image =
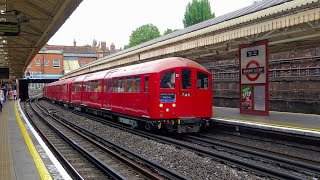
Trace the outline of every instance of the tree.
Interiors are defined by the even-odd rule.
[[[186,8],[186,11],[184,15],[183,23],[185,28],[193,25],[204,21],[209,19],[214,18],[214,14],[212,14],[209,1],[207,0],[192,0],[192,3],[189,2]]]
[[[152,24],[147,24],[138,28],[134,31],[132,32],[130,36],[129,45],[127,45],[124,47],[125,49],[138,45],[156,38],[160,37],[160,33],[157,27]]]
[[[178,29],[173,30],[168,28],[167,28],[164,33],[163,35],[166,35],[174,32],[178,30]]]

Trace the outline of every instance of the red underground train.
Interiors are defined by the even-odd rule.
[[[201,126],[208,126],[208,121],[212,115],[212,77],[211,73],[198,63],[188,59],[177,57],[172,57],[144,63],[97,72],[54,82],[46,85],[43,92],[44,97],[49,99],[55,102],[80,111],[85,111],[106,117],[111,117],[122,123],[128,124],[134,127],[142,126],[148,130],[164,128],[171,132],[185,133],[190,132],[198,132]]]

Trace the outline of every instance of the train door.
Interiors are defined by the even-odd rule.
[[[196,81],[196,93],[197,97],[194,101],[194,104],[196,104],[196,112],[201,113],[200,116],[205,117],[211,117],[212,115],[212,78],[211,74],[205,72],[197,71],[196,72],[196,77],[195,75]]]
[[[189,68],[183,68],[181,69],[177,69],[176,72],[176,81],[178,93],[176,95],[176,106],[177,112],[179,112],[178,116],[183,117],[191,116],[195,116],[195,114],[193,114],[196,104],[194,103],[194,99],[197,98],[195,90],[195,82],[193,77],[195,76],[194,73],[196,73]]]
[[[109,91],[110,86],[109,88],[110,85],[109,85],[111,81],[110,79],[104,79],[103,82],[103,88],[102,103],[102,108],[110,110],[108,109],[110,109],[109,104],[109,95],[110,95],[109,93],[110,89]]]
[[[143,103],[143,107],[142,107],[144,111],[144,116],[149,117],[151,107],[150,109],[150,107],[151,103],[150,105],[150,100],[151,96],[150,98],[149,87],[150,82],[149,79],[149,75],[145,75],[144,78],[143,89],[142,87],[143,93],[143,97],[144,97],[142,102],[144,102],[146,103]]]

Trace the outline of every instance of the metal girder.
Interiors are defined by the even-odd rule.
[[[83,0],[9,0],[0,0],[0,8],[6,13],[2,15],[9,17],[14,20],[16,16],[22,16],[29,20],[20,24],[20,35],[14,37],[0,36],[0,54],[5,57],[0,59],[0,65],[8,64],[12,77],[21,78],[26,67],[38,52],[56,32]],[[1,43],[1,40],[6,40],[6,43]]]

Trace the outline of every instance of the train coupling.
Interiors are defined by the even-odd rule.
[[[178,131],[176,132],[181,133],[190,133],[199,132],[201,124],[201,120],[200,118],[188,117],[186,118],[180,118],[178,126]]]

